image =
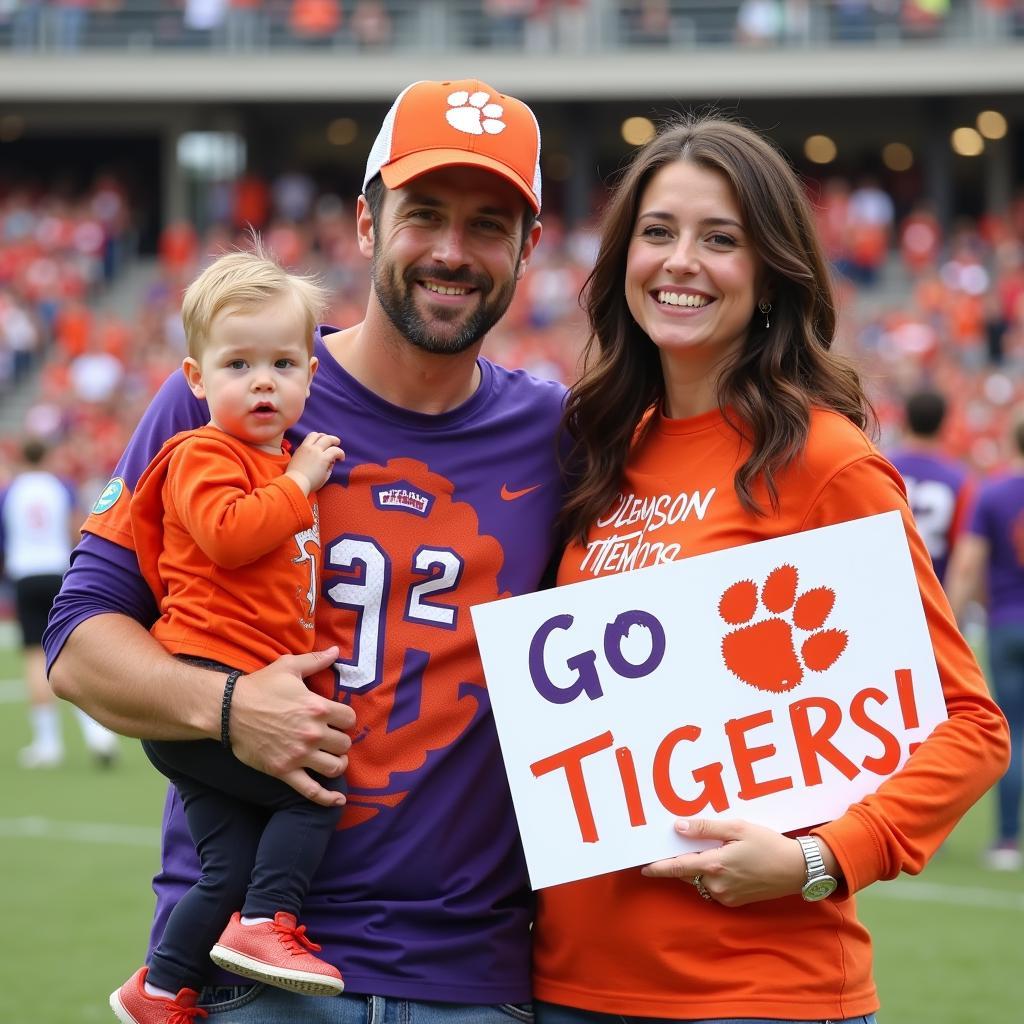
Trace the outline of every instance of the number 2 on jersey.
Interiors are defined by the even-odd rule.
[[[356,615],[356,626],[351,659],[338,659],[335,665],[336,689],[360,693],[370,690],[381,682],[383,677],[383,644],[392,574],[391,559],[375,540],[364,536],[344,535],[329,546],[326,555],[326,568],[345,577],[327,588],[326,595],[335,607],[352,609]],[[462,577],[463,560],[450,549],[421,547],[413,555],[412,573],[423,578],[410,586],[405,604],[405,616],[407,620],[444,629],[455,629],[457,621],[458,608],[441,602],[436,598],[454,590]]]

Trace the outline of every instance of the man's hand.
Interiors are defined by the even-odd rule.
[[[318,695],[307,688],[304,678],[328,667],[338,657],[338,647],[332,647],[320,652],[284,656],[262,669],[239,679],[231,702],[230,731],[233,754],[245,763],[282,780],[308,799],[325,806],[340,805],[345,802],[344,795],[325,789],[308,773],[307,768],[329,778],[338,777],[346,770],[351,739],[345,732],[355,725],[355,714],[350,707]]]

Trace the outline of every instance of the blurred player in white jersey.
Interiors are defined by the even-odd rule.
[[[24,671],[30,707],[32,743],[19,752],[19,763],[26,768],[56,767],[64,760],[64,750],[59,707],[46,679],[41,641],[50,609],[68,565],[77,520],[75,498],[67,484],[45,468],[47,447],[37,439],[28,439],[22,447],[22,466],[7,489],[0,493],[0,552],[4,573],[14,584],[17,617],[22,633]],[[86,744],[100,765],[109,766],[117,756],[117,736],[74,707]]]

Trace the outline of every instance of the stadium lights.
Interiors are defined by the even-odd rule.
[[[976,122],[978,132],[986,139],[995,140],[1002,139],[1007,134],[1008,126],[1006,118],[996,110],[985,110],[978,114]]]
[[[231,132],[205,131],[191,131],[180,134],[177,143],[177,160],[182,168],[200,178],[211,180],[222,180],[234,178],[243,172],[246,166],[246,156],[247,152],[245,140],[238,134]]]
[[[329,143],[336,146],[345,146],[351,144],[358,137],[358,124],[351,118],[343,117],[332,120],[327,126],[326,135]]]
[[[985,143],[978,131],[971,127],[963,126],[955,129],[951,135],[951,145],[954,152],[961,156],[970,157],[979,156],[984,150]]]
[[[653,123],[649,118],[641,116],[634,116],[626,119],[622,122],[620,130],[623,140],[628,144],[634,146],[640,146],[651,140],[654,136],[656,131]]]
[[[803,149],[807,159],[816,164],[829,164],[837,157],[837,148],[835,143],[830,137],[820,134],[808,136],[805,141]]]
[[[881,156],[884,164],[890,171],[901,172],[908,170],[913,166],[914,158],[911,148],[902,142],[890,142],[883,147]]]

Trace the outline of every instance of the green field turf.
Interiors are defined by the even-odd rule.
[[[107,1005],[108,993],[142,962],[153,899],[149,882],[157,863],[157,838],[164,784],[134,741],[122,740],[120,763],[110,771],[99,771],[88,759],[69,709],[63,715],[69,756],[62,769],[29,773],[16,767],[16,751],[29,740],[25,706],[20,694],[17,657],[0,647],[0,870],[7,918],[0,927],[0,963],[3,969],[3,1020],[27,1024],[74,1024],[115,1019]],[[992,805],[989,797],[966,818],[921,877],[876,885],[860,898],[861,912],[875,939],[877,973],[883,1005],[879,1024],[1008,1024],[1024,1020],[1024,873],[993,874],[977,866],[991,828]],[[780,936],[781,942],[799,943],[799,934]]]

